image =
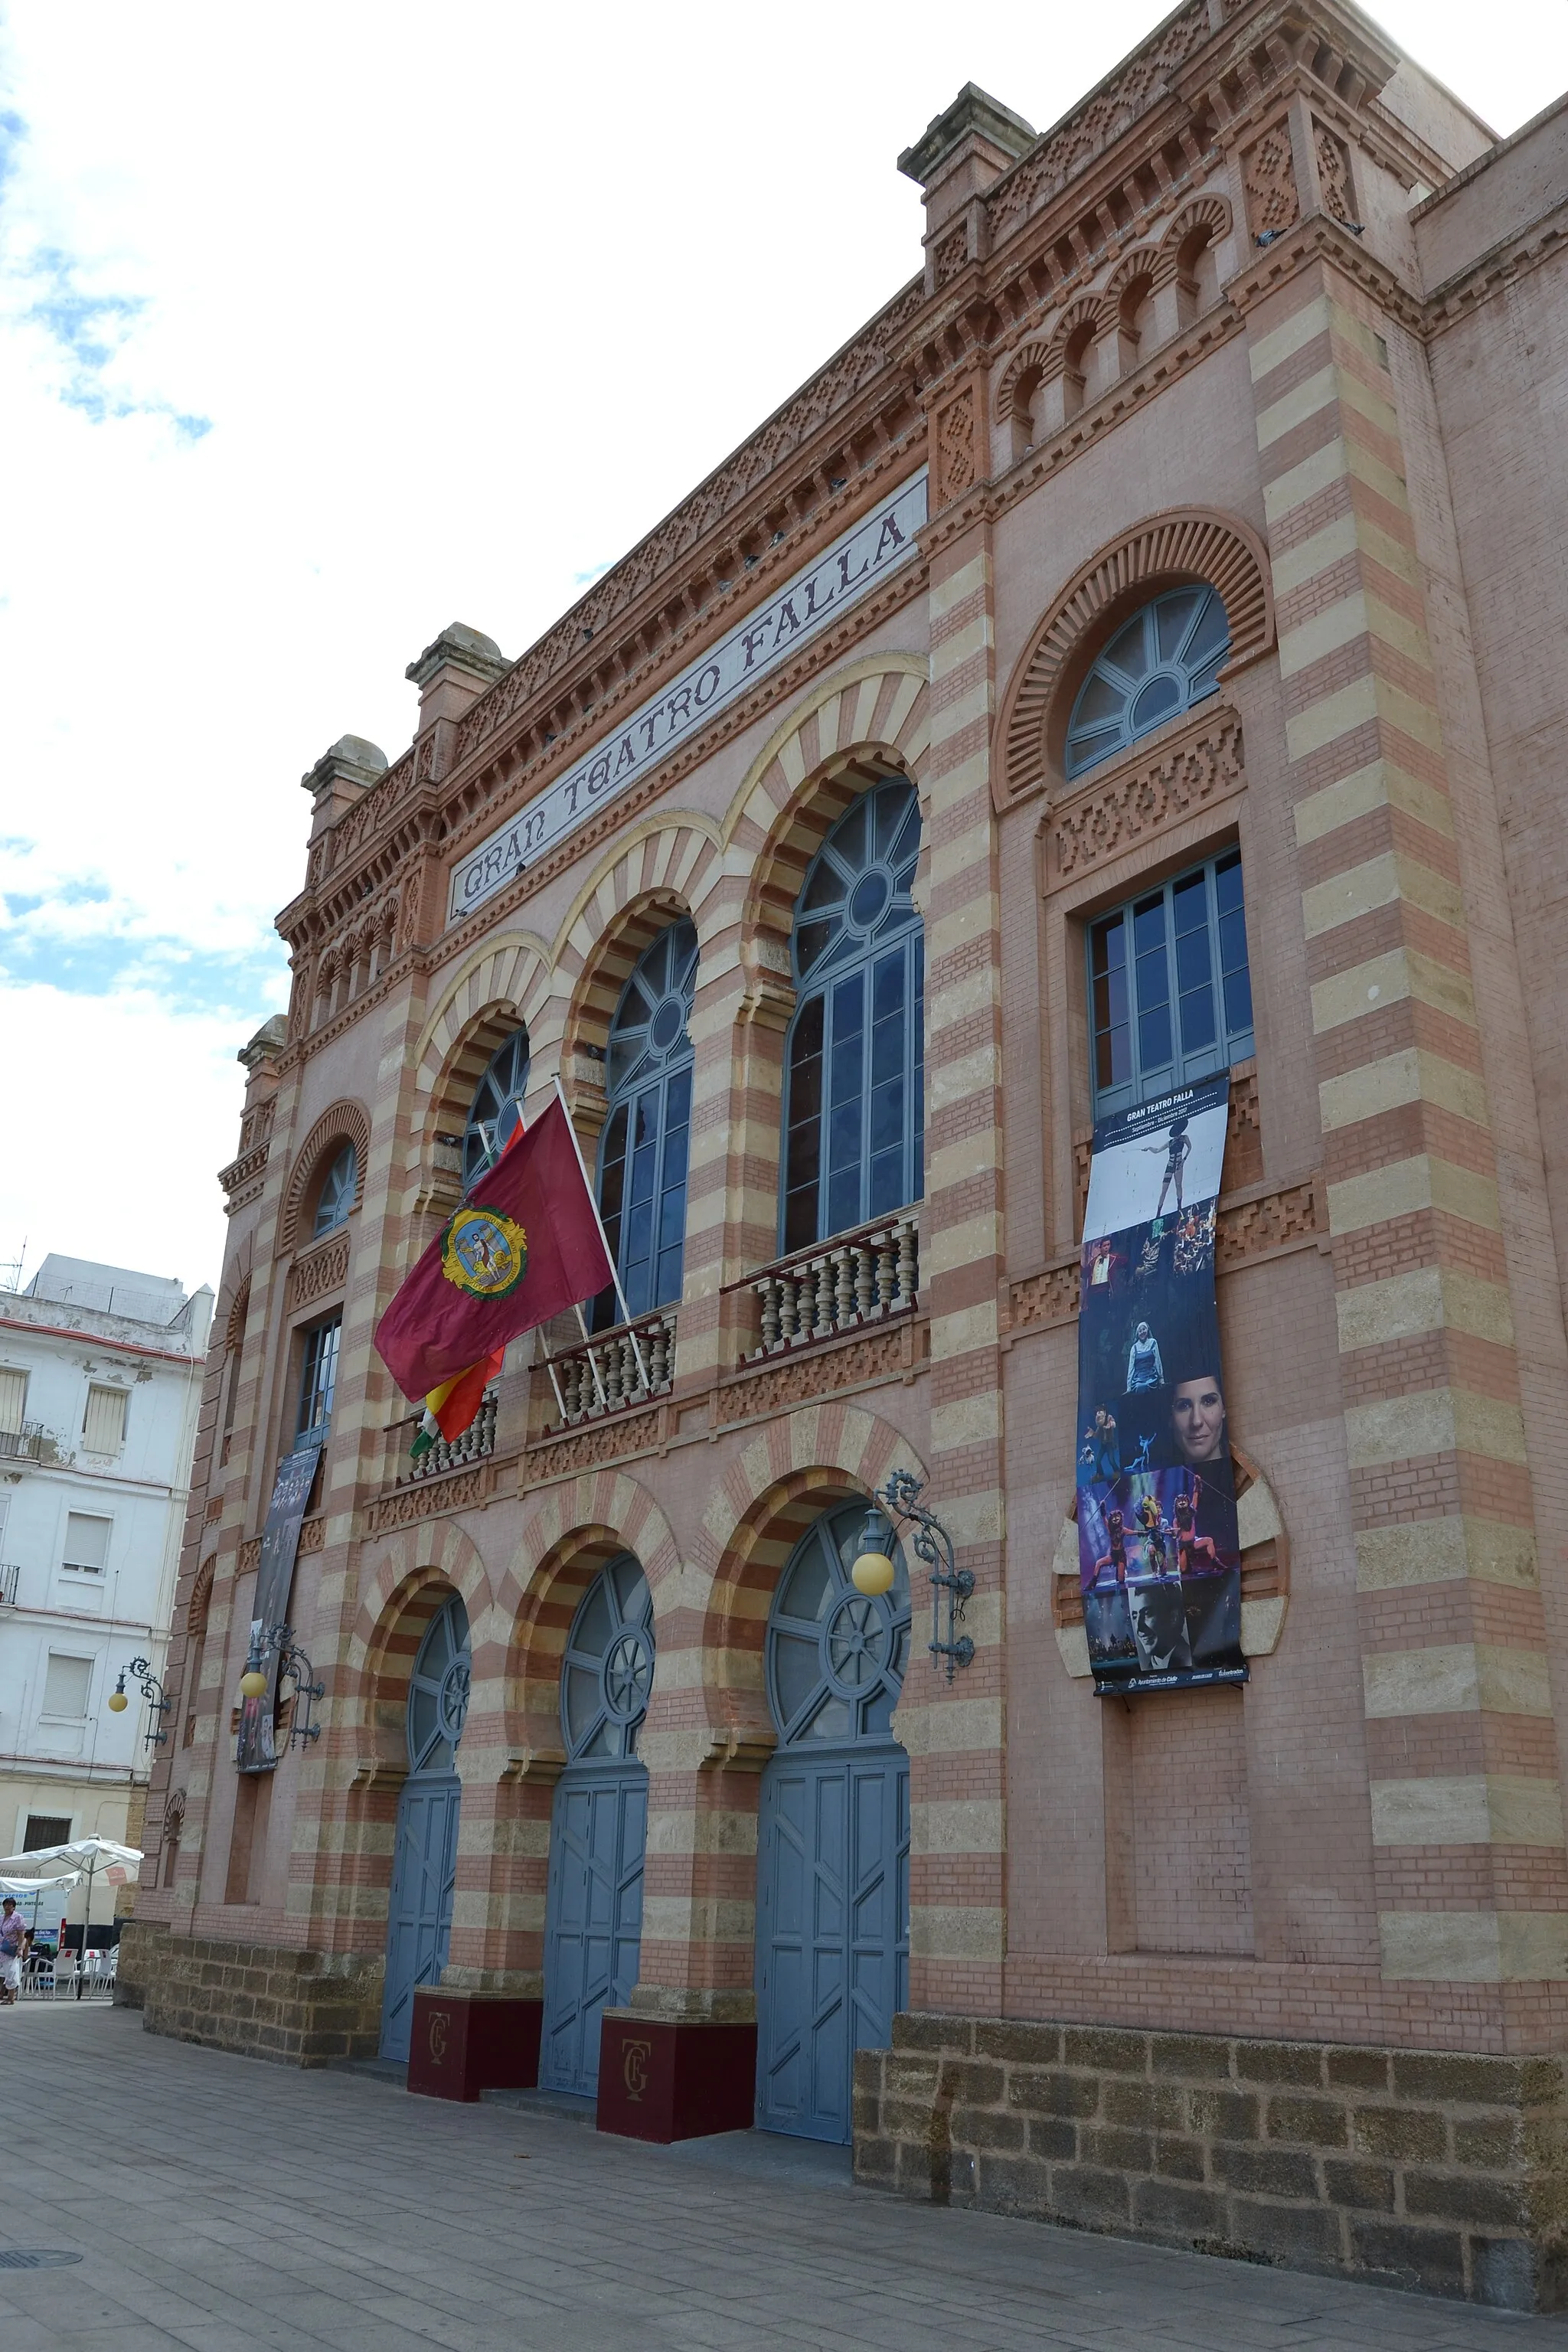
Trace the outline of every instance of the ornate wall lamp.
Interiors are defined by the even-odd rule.
[[[967,1666],[975,1655],[973,1640],[957,1631],[964,1605],[975,1588],[973,1572],[957,1568],[952,1537],[931,1511],[918,1501],[923,1486],[908,1469],[895,1469],[881,1490],[874,1490],[873,1502],[883,1507],[868,1513],[858,1555],[849,1572],[857,1589],[870,1597],[887,1592],[894,1582],[895,1568],[890,1554],[894,1535],[893,1519],[911,1528],[912,1549],[929,1569],[932,1592],[932,1633],[928,1648],[935,1663],[945,1662],[947,1678],[952,1683],[957,1666]]]
[[[296,1642],[292,1628],[284,1622],[263,1633],[255,1633],[238,1688],[241,1700],[265,1697],[268,1687],[267,1660],[274,1652],[278,1655],[279,1679],[286,1677],[293,1685],[295,1703],[289,1735],[289,1744],[308,1745],[320,1738],[321,1726],[311,1721],[312,1706],[325,1697],[325,1683],[318,1678],[310,1661]]]
[[[165,1694],[147,1657],[138,1656],[120,1671],[115,1687],[107,1703],[110,1711],[118,1714],[124,1712],[130,1703],[125,1685],[127,1674],[139,1682],[149,1706],[152,1718],[143,1740],[146,1745],[163,1744],[170,1736],[163,1727],[162,1718],[171,1711],[173,1703]]]

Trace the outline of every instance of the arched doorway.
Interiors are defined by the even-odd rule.
[[[893,2014],[907,2004],[910,1827],[908,1760],[889,1729],[909,1654],[911,1599],[901,1553],[892,1590],[875,1600],[857,1592],[848,1575],[865,1522],[864,1504],[825,1512],[798,1542],[778,1583],[766,1633],[767,1688],[780,1742],[763,1774],[760,1811],[756,1948],[758,2028],[757,2125],[765,2129],[845,2144],[850,2137],[853,2053],[889,2042]]]
[[[404,2063],[408,2059],[415,1990],[438,1980],[447,1958],[453,1908],[460,1794],[455,1761],[468,1703],[470,1673],[469,1630],[464,1601],[455,1593],[434,1614],[420,1643],[410,1677],[406,1706],[408,1774],[399,1796],[389,1908],[380,2054]]]
[[[547,1897],[543,2022],[539,2078],[542,2086],[585,2096],[597,2095],[601,2012],[629,1999],[639,1961],[647,1775],[635,1750],[650,1695],[655,1664],[651,1594],[635,1557],[622,1553],[599,1572],[576,1611],[563,1661],[560,1717],[568,1760],[553,1801]]]

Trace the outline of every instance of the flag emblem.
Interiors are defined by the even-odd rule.
[[[486,1299],[502,1298],[514,1290],[526,1274],[528,1260],[526,1235],[522,1225],[492,1207],[466,1207],[458,1210],[448,1224],[442,1244],[442,1270],[447,1279],[469,1296]]]

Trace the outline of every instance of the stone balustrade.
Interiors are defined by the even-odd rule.
[[[573,1427],[604,1414],[639,1404],[668,1390],[674,1376],[676,1324],[674,1312],[660,1310],[595,1335],[579,1346],[549,1355],[544,1361],[552,1385],[558,1428]]]
[[[489,1455],[494,1451],[498,1404],[497,1391],[487,1389],[475,1418],[467,1430],[450,1441],[439,1437],[413,1463],[406,1462],[406,1446],[413,1441],[410,1433],[418,1427],[418,1415],[394,1425],[392,1435],[403,1449],[404,1463],[395,1483],[402,1487],[460,1468]]]
[[[776,1262],[730,1288],[752,1290],[757,1301],[756,1343],[742,1360],[754,1362],[915,1309],[919,1285],[919,1211],[911,1208]]]

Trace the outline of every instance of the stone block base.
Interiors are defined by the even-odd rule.
[[[477,2101],[486,2089],[530,2089],[537,2084],[543,2000],[421,1987],[415,1992],[407,2087],[411,2093],[460,2101]]]
[[[893,2047],[856,2058],[855,2177],[926,2200],[1002,2212],[1525,2311],[1555,2311],[1568,2303],[1568,2063],[1559,2057],[1470,2056],[1312,2042],[1260,2042],[1105,2028],[906,2014],[895,2020]]]
[[[599,2130],[666,2144],[687,2137],[750,2127],[754,2118],[757,2041],[755,2023],[675,2021],[653,2019],[626,2011],[605,2011],[602,2020],[597,2117]]]
[[[280,1950],[270,1946],[172,1937],[165,1927],[132,1925],[125,1935],[117,1999],[142,2009],[145,2031],[309,2068],[375,2054],[379,2039],[383,1962],[358,1955]]]

